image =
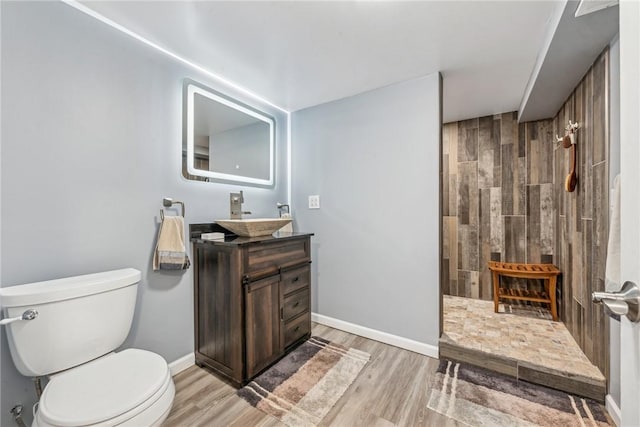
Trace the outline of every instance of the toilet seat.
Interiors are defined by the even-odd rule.
[[[69,427],[90,426],[106,426],[127,425],[134,421],[138,425],[152,425],[163,421],[171,408],[175,391],[173,381],[166,361],[160,356],[152,352],[136,349],[127,349],[117,353],[111,353],[90,362],[52,376],[41,397],[34,426],[65,426]]]

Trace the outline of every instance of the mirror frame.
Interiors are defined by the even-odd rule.
[[[181,155],[186,147],[187,174],[208,178],[208,182],[235,183],[261,187],[273,187],[275,183],[275,152],[276,126],[275,119],[265,113],[190,79],[185,79],[183,89],[183,121],[184,125]],[[194,129],[194,107],[195,93],[265,122],[269,125],[269,177],[264,179],[217,172],[195,168],[194,164],[195,154]]]

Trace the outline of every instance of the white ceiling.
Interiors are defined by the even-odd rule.
[[[526,85],[544,41],[556,3],[552,1],[446,1],[412,2],[386,1],[257,1],[166,2],[162,1],[83,1],[84,5],[146,38],[265,98],[286,110],[293,111],[353,95],[376,88],[440,71],[444,81],[444,122],[515,110],[519,107]]]

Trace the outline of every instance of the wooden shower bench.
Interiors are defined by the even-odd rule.
[[[514,263],[508,263],[489,261],[488,265],[493,277],[494,303],[494,312],[498,312],[499,298],[540,302],[550,304],[550,308],[553,320],[557,322],[558,318],[556,303],[556,289],[557,277],[561,272],[554,264],[536,264]],[[500,276],[529,279],[543,279],[546,293],[548,298],[525,296],[521,296],[505,294],[500,292]]]

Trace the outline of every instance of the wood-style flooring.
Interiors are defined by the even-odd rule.
[[[354,382],[322,421],[320,426],[358,426],[377,427],[400,426],[458,426],[458,423],[426,408],[430,387],[438,365],[438,360],[321,325],[315,323],[311,334],[370,353],[371,359]],[[251,406],[235,394],[237,390],[204,369],[193,366],[175,376],[176,395],[172,411],[164,425],[165,427],[182,426],[235,426],[239,427],[258,426],[284,426],[280,422]]]

